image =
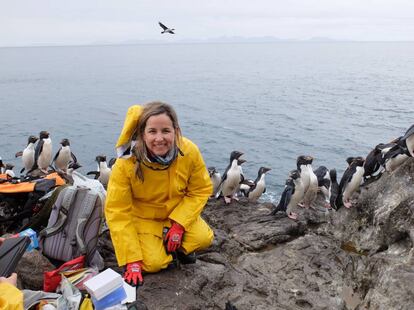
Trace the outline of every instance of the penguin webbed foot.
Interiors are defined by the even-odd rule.
[[[332,208],[331,204],[329,203],[331,202],[325,202],[324,207],[329,210],[333,209]]]
[[[346,201],[345,203],[344,201],[344,207],[347,207],[345,208],[350,209],[352,207],[352,203],[350,201]]]
[[[226,204],[230,204],[231,203],[231,199],[233,198],[226,196],[224,196],[224,200]]]
[[[291,212],[287,214],[288,217],[293,220],[297,220],[297,218],[298,214],[293,212]]]

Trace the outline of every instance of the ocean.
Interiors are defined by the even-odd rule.
[[[85,173],[96,168],[95,155],[104,154],[109,158],[115,156],[114,145],[120,132],[127,109],[130,105],[159,100],[172,104],[177,111],[183,134],[193,140],[200,148],[207,166],[215,166],[221,173],[226,168],[231,150],[244,151],[243,158],[247,160],[243,167],[246,177],[254,179],[260,166],[272,168],[266,177],[267,189],[262,201],[277,201],[283,189],[288,172],[295,168],[297,155],[308,154],[314,157],[314,169],[321,165],[337,169],[339,179],[346,166],[345,158],[349,156],[365,156],[376,144],[389,141],[401,135],[414,121],[414,42],[291,42],[287,43],[234,43],[50,47],[0,48],[0,110],[1,115],[0,154],[4,162],[14,163],[16,172],[22,168],[21,159],[14,159],[14,154],[25,147],[28,136],[47,129],[52,135],[54,153],[58,150],[60,139],[70,139],[72,149],[83,166],[79,171]]]

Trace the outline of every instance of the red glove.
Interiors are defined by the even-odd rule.
[[[126,270],[124,273],[124,280],[129,284],[133,286],[139,286],[143,284],[143,279],[141,271],[142,271],[142,262],[140,261],[136,261],[138,262],[128,263],[126,266]]]
[[[184,228],[179,224],[174,222],[171,227],[168,231],[164,238],[164,241],[167,245],[167,252],[170,253],[175,251],[181,246],[182,238],[182,237],[184,233]]]

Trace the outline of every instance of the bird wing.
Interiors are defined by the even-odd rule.
[[[44,141],[45,140],[41,139],[36,146],[35,151],[35,158],[34,163],[30,171],[27,172],[29,173],[33,171],[38,168],[37,162],[40,155],[43,149]]]
[[[414,134],[414,125],[411,125],[413,126],[409,126],[411,127],[409,128],[401,139],[402,140],[406,140],[410,135]]]
[[[281,197],[279,203],[275,209],[273,210],[271,214],[274,215],[279,211],[286,211],[290,200],[294,192],[294,187],[289,184],[288,183],[285,187]]]
[[[53,162],[55,162],[60,153],[61,149],[61,147],[56,153],[53,159]]]
[[[77,163],[78,162],[76,156],[75,157],[74,153],[71,152],[71,156],[74,162]]]
[[[164,30],[168,29],[168,27],[167,27],[163,24],[160,22],[159,23],[160,27]]]
[[[95,175],[94,179],[98,179],[100,175],[100,172],[98,171],[90,171],[86,174],[89,175]]]
[[[112,167],[115,163],[116,162],[116,158],[112,158],[110,159],[108,164],[109,168],[113,168]]]

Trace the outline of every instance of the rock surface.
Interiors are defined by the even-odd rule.
[[[299,210],[299,218],[296,222],[279,213],[275,216],[270,216],[271,203],[252,204],[245,201],[235,202],[228,205],[216,200],[209,201],[202,215],[214,229],[215,239],[213,246],[206,251],[198,254],[197,264],[182,265],[175,269],[144,276],[145,284],[138,289],[138,296],[149,309],[175,309],[184,310],[207,309],[225,309],[226,302],[230,301],[238,310],[253,309],[414,309],[414,159],[409,159],[399,168],[391,174],[386,173],[378,180],[361,188],[360,193],[354,196],[354,207],[350,209],[341,208],[337,211],[324,209],[322,197],[317,201],[316,210]],[[106,262],[106,266],[121,271],[117,266],[108,232],[100,239],[100,251]]]

